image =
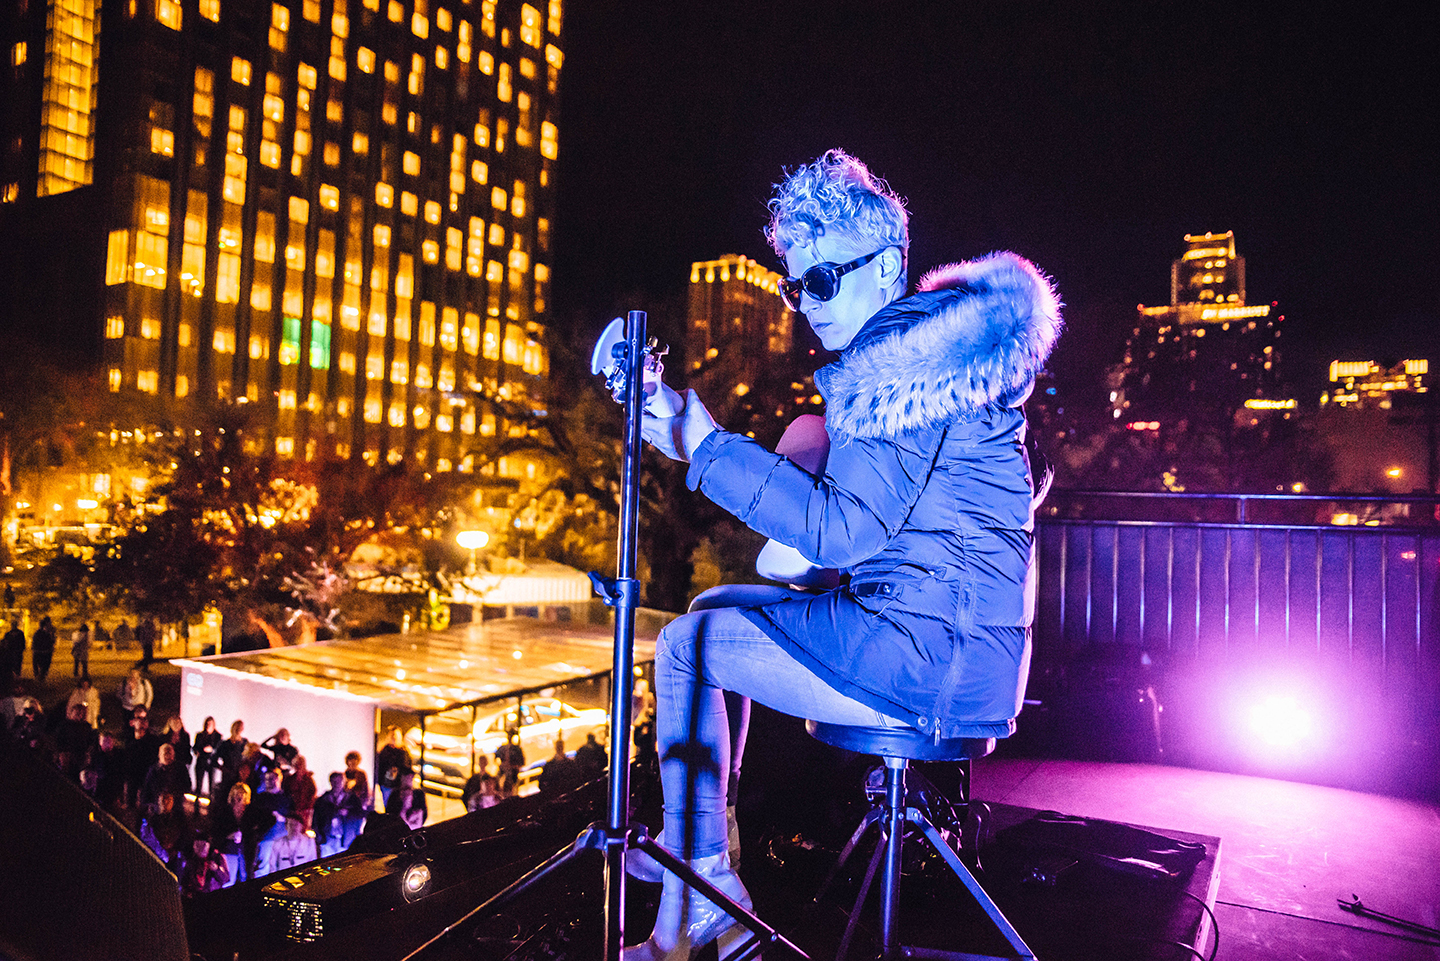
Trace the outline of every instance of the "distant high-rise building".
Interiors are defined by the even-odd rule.
[[[1342,408],[1391,410],[1400,395],[1418,395],[1429,393],[1429,359],[1405,359],[1388,369],[1373,361],[1350,362],[1335,360],[1329,366],[1329,381],[1333,385],[1320,396],[1320,407],[1334,406]]]
[[[268,443],[280,455],[413,463],[431,470],[468,470],[475,438],[507,431],[501,408],[543,410],[549,362],[544,344],[558,135],[556,95],[563,60],[561,0],[127,0],[19,0],[0,8],[0,37],[7,55],[0,84],[0,282],[13,330],[25,326],[72,346],[83,360],[99,365],[113,391],[153,395],[183,415],[218,402],[247,402],[261,409]]]
[[[1245,409],[1267,409],[1267,405],[1283,405],[1287,398],[1280,398],[1280,341],[1283,318],[1273,304],[1247,304],[1244,258],[1237,255],[1233,231],[1222,234],[1185,235],[1186,249],[1171,266],[1171,302],[1167,307],[1139,305],[1123,362],[1111,376],[1109,397],[1113,419],[1127,423],[1172,424],[1181,419],[1214,421],[1233,416]]]
[[[743,256],[730,254],[711,261],[692,262],[689,287],[685,353],[688,385],[695,387],[727,429],[746,433],[772,444],[791,420],[800,413],[822,413],[812,376],[819,345],[806,324],[795,325],[796,316],[778,295],[781,275]]]

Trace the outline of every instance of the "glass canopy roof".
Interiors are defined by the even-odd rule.
[[[513,692],[542,688],[608,671],[613,665],[613,613],[597,601],[571,605],[572,619],[566,622],[516,617],[459,625],[440,631],[415,632],[334,641],[177,661],[188,669],[235,672],[281,686],[298,685],[373,702],[379,707],[431,713]],[[640,608],[636,618],[634,662],[652,661],[658,631],[677,615]]]

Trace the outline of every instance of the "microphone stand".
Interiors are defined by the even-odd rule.
[[[614,580],[592,573],[590,579],[606,604],[615,608],[612,698],[609,725],[609,790],[606,822],[588,825],[570,844],[447,927],[402,960],[411,961],[471,919],[490,916],[544,878],[589,850],[604,852],[606,897],[604,958],[608,961],[621,961],[625,931],[626,856],[629,850],[642,850],[688,886],[692,886],[752,934],[727,961],[749,961],[770,946],[779,946],[808,961],[808,956],[754,914],[722,892],[649,837],[644,825],[629,823],[630,785],[629,751],[632,710],[635,614],[639,599],[639,582],[636,576],[638,547],[639,481],[643,439],[641,432],[646,361],[652,349],[647,343],[647,314],[641,310],[627,313],[624,340],[612,346],[616,369],[607,375],[607,385],[625,410],[617,574]]]

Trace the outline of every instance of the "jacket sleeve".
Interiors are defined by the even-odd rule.
[[[846,568],[875,554],[899,531],[924,488],[944,434],[938,429],[897,438],[858,440],[832,448],[824,476],[817,477],[747,437],[716,430],[694,451],[686,482],[759,533],[795,549],[819,567]]]

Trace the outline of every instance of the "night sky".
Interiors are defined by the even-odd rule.
[[[763,239],[764,203],[782,171],[837,145],[859,156],[906,198],[912,215],[912,281],[929,266],[1005,248],[1027,255],[1055,278],[1071,325],[1054,361],[1058,373],[1078,386],[1098,381],[1099,366],[1117,360],[1137,302],[1168,303],[1169,266],[1188,232],[1235,230],[1251,303],[1278,301],[1286,317],[1284,357],[1292,379],[1312,382],[1331,358],[1440,357],[1437,300],[1437,87],[1431,75],[1439,33],[1434,5],[1245,3],[825,2],[726,3],[572,0],[566,8],[553,318],[557,334],[584,340],[618,309],[680,309],[690,261],[739,252],[778,267]]]

